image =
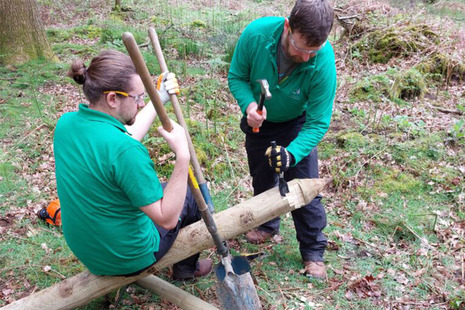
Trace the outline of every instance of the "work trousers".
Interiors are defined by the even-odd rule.
[[[165,229],[156,224],[155,225],[160,235],[160,239],[159,250],[153,254],[156,259],[156,263],[166,254],[173,244],[177,237],[180,229],[193,223],[201,219],[201,215],[193,196],[189,188],[187,188],[187,191],[183,209],[179,217],[179,220],[176,227],[170,230]],[[179,262],[173,265],[173,274],[178,278],[189,278],[194,277],[194,273],[197,267],[198,260],[200,254],[198,253]],[[146,266],[146,267],[136,272],[129,274],[124,275],[126,276],[133,276],[139,274],[152,266]],[[162,185],[163,189],[168,185],[164,182]]]
[[[155,225],[160,235],[160,243],[158,252],[154,252],[157,262],[163,257],[173,244],[179,233],[180,229],[193,223],[201,219],[201,215],[190,188],[188,186],[183,209],[180,215],[178,223],[176,227],[170,230],[167,230],[157,225]],[[178,278],[187,278],[194,277],[194,273],[196,269],[200,254],[200,252],[173,265],[173,274]],[[167,185],[166,184],[162,184],[163,188]]]
[[[267,156],[265,154],[266,149],[271,145],[271,141],[276,141],[276,144],[286,147],[296,138],[305,121],[305,114],[300,117],[290,121],[279,123],[275,123],[264,121],[259,133],[253,133],[252,128],[248,125],[245,116],[241,121],[241,129],[246,135],[245,146],[248,158],[248,163],[251,175],[253,179],[252,183],[255,196],[278,185],[278,175],[269,165]],[[324,252],[327,244],[327,239],[322,231],[326,226],[327,222],[326,213],[321,202],[321,195],[318,195],[314,200],[307,205],[296,210],[291,213],[293,219],[300,251],[304,261],[323,261]],[[318,161],[317,148],[315,147],[308,156],[304,157],[299,163],[284,173],[285,180],[289,181],[295,178],[318,178]],[[258,227],[258,229],[268,232],[275,233],[279,232],[280,222],[280,218],[278,217]]]

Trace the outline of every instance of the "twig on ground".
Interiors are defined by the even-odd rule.
[[[326,292],[333,292],[337,290],[338,288],[344,284],[344,282],[341,282],[337,283],[334,285],[323,290]]]
[[[54,275],[61,279],[63,280],[66,279],[66,276],[65,276],[52,268],[48,271],[50,272],[50,271],[56,274]]]
[[[63,236],[63,234],[60,234],[56,232],[51,229],[47,229],[43,227],[39,227],[41,226],[37,227],[41,230],[45,231],[49,233],[51,233],[57,237],[58,237],[62,238]]]
[[[354,19],[354,18],[358,20],[360,20],[359,16],[357,13],[356,15],[346,16],[337,16],[338,21],[339,20]]]
[[[465,257],[462,252],[462,284],[465,284]]]
[[[231,172],[233,180],[234,178],[235,180],[235,174],[234,169],[231,163],[228,150],[227,149],[223,136],[221,136],[221,138],[225,152],[225,157]]]
[[[17,140],[16,145],[18,145],[25,140],[28,136],[37,131],[41,129],[45,126],[47,126],[47,124],[43,123],[37,127],[36,128],[32,130],[22,138],[18,141]]]
[[[278,287],[278,288],[281,295],[283,299],[283,305],[286,309],[287,308],[286,297],[285,297],[283,292],[279,284]]]
[[[198,293],[201,299],[205,300],[205,297],[202,291],[196,286],[194,286],[195,289]]]
[[[449,114],[464,115],[464,113],[460,111],[456,110],[451,110],[438,107],[434,106],[431,106],[435,109],[443,113]]]
[[[432,249],[434,249],[434,247],[428,243],[428,242],[425,238],[420,236],[410,227],[405,223],[403,223],[404,227],[406,228],[414,235],[424,244],[429,248]]]

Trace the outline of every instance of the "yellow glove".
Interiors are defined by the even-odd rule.
[[[270,146],[266,151],[265,154],[268,158],[269,162],[269,166],[277,173],[281,173],[282,172],[287,171],[294,161],[293,155],[289,152],[288,152],[286,148],[278,145],[275,148]]]

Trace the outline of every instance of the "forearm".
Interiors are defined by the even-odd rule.
[[[159,225],[165,228],[170,229],[176,226],[180,214],[183,208],[185,200],[185,194],[187,190],[187,183],[189,164],[189,158],[177,158],[173,172],[164,191],[164,196],[161,202],[160,210],[161,214],[161,217]]]
[[[141,141],[143,137],[147,134],[157,115],[153,105],[150,101],[136,116],[136,120],[134,124],[130,126],[125,126],[128,131],[132,136],[135,140]]]
[[[246,110],[250,103],[255,102],[251,88],[248,82],[237,77],[234,74],[230,73],[228,79],[229,88],[232,94],[237,101],[238,105],[240,106],[241,110],[244,115],[246,114]]]

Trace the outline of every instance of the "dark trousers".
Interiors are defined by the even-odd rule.
[[[189,225],[201,219],[201,215],[190,189],[188,187],[183,209],[179,217],[179,220],[176,227],[170,230],[165,229],[156,224],[155,225],[160,235],[160,239],[159,250],[153,254],[156,259],[156,263],[166,254],[173,244],[181,228]],[[195,272],[200,253],[198,253],[179,262],[173,265],[173,274],[178,278],[189,278],[193,277]],[[124,275],[126,276],[133,276],[139,274],[151,266],[148,266],[136,272],[129,274]],[[164,189],[166,186],[166,182],[161,185]]]
[[[161,238],[158,252],[154,252],[157,262],[163,257],[173,244],[181,228],[189,225],[201,219],[201,215],[197,205],[189,187],[188,186],[183,209],[180,215],[180,218],[176,227],[170,230],[167,230],[157,225],[156,226]],[[200,253],[198,253],[179,262],[173,265],[173,274],[180,278],[188,278],[193,277],[195,272]],[[162,184],[163,188],[167,185],[166,184]]]
[[[264,122],[259,133],[253,133],[244,117],[241,121],[241,129],[246,135],[245,147],[247,152],[250,173],[253,179],[252,183],[255,196],[265,191],[278,185],[278,176],[269,166],[265,152],[273,140],[279,145],[286,147],[295,139],[302,127],[305,120],[305,115],[296,119],[281,123]],[[326,213],[321,202],[321,197],[319,194],[311,203],[296,210],[291,213],[293,218],[301,255],[304,261],[323,261],[324,252],[328,241],[322,231],[327,225]],[[315,147],[309,155],[304,158],[296,165],[284,173],[285,180],[289,181],[295,178],[318,178],[318,159],[317,150]],[[278,232],[280,225],[280,218],[276,218],[258,227],[258,229],[268,232]]]

